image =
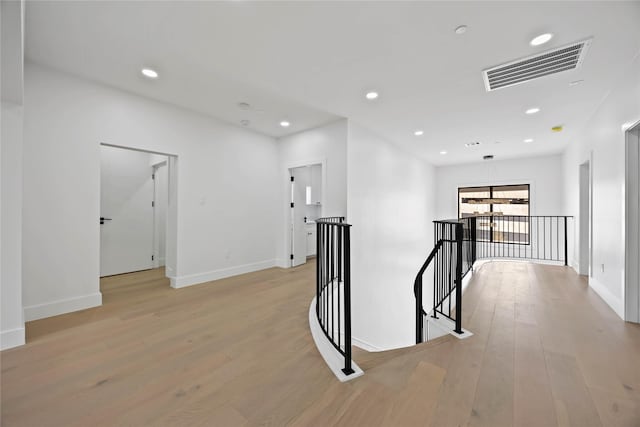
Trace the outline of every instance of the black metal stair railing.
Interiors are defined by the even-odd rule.
[[[351,305],[350,245],[350,231],[351,225],[344,222],[344,217],[329,217],[316,219],[317,234],[316,271],[316,316],[325,335],[332,345],[344,358],[344,367],[342,371],[346,376],[355,372],[352,368]]]
[[[463,334],[462,323],[462,281],[478,259],[519,259],[568,264],[568,221],[571,216],[528,216],[493,215],[489,216],[470,216],[455,220],[442,220],[434,221],[434,234],[435,246],[419,270],[414,283],[414,295],[416,299],[416,344],[426,340],[424,327],[425,317],[429,314],[424,310],[423,293],[423,276],[429,266],[433,261],[433,302],[430,312],[432,317],[443,316],[455,323],[454,333]]]

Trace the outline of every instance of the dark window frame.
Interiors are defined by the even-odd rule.
[[[458,219],[462,219],[460,210],[461,204],[460,194],[462,190],[472,190],[476,189],[479,191],[484,191],[489,190],[489,198],[493,199],[494,188],[498,188],[502,189],[506,187],[521,187],[526,186],[528,204],[527,202],[527,215],[508,215],[511,216],[520,216],[530,218],[531,214],[531,185],[527,183],[528,184],[516,184],[494,185],[485,185],[462,187],[457,187],[457,215]],[[515,244],[526,245],[530,245],[530,240],[529,236],[530,230],[528,230],[526,242],[496,242],[494,238],[494,229],[489,233],[490,237],[490,240],[484,240],[493,243]],[[492,213],[494,212],[493,208],[494,204],[492,202],[489,206],[489,212]]]

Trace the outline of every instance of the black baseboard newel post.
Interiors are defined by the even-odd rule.
[[[471,253],[472,257],[471,262],[471,268],[475,262],[477,258],[477,249],[476,245],[477,239],[477,217],[471,217],[469,226],[470,234]]]
[[[568,237],[567,222],[567,218],[565,215],[564,220],[564,265],[568,267]]]
[[[421,278],[415,280],[416,281],[414,285],[415,290],[416,308],[415,314],[416,326],[416,344],[422,343],[423,331],[423,326],[422,303],[422,282]]]
[[[463,226],[462,222],[458,222],[455,226],[456,252],[457,261],[456,264],[455,280],[456,288],[456,309],[455,328],[454,333],[463,334],[462,325],[462,271],[463,237]]]
[[[344,244],[345,248],[344,257],[344,289],[345,331],[345,367],[341,370],[346,376],[355,373],[352,368],[351,327],[351,315],[350,274],[350,227],[348,226],[344,228]]]

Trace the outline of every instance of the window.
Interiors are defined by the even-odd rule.
[[[529,244],[529,217],[530,213],[529,206],[530,187],[527,183],[518,185],[512,185],[469,187],[458,188],[458,214],[459,218],[475,216],[482,217],[478,221],[476,239],[484,241],[520,244]]]

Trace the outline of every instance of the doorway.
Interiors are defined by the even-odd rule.
[[[155,153],[116,146],[101,144],[100,149],[101,160],[100,207],[100,278],[159,268],[162,268],[162,277],[171,276],[175,268],[175,225],[175,193],[177,187],[174,183],[177,158],[171,155]]]
[[[624,295],[625,303],[625,320],[633,322],[640,323],[640,174],[639,170],[640,164],[640,122],[626,130],[625,136],[626,143],[625,188],[625,282],[625,291]]]
[[[591,261],[592,257],[591,252],[591,225],[592,221],[591,208],[591,173],[590,160],[578,166],[579,168],[579,261],[578,271],[580,275],[585,275],[590,277],[592,274]]]
[[[308,258],[315,256],[316,252],[316,228],[315,219],[322,217],[323,181],[323,163],[314,163],[289,169],[291,188],[289,233],[290,237],[290,257],[291,267],[299,266],[306,263]]]

